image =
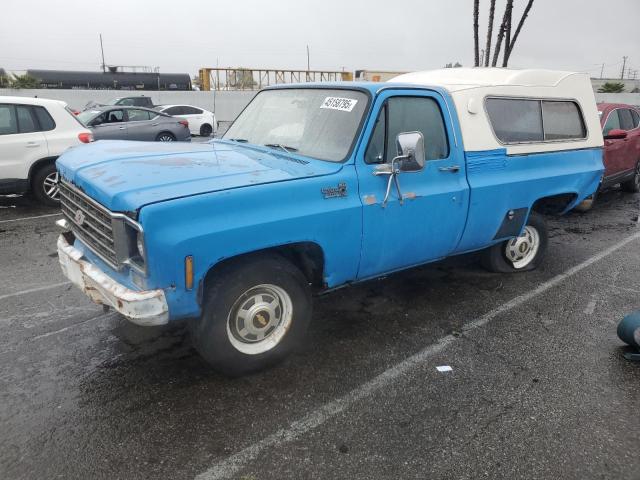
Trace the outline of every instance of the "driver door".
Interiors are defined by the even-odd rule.
[[[389,90],[379,95],[373,110],[378,115],[371,115],[367,129],[369,141],[361,144],[356,158],[363,211],[363,228],[362,251],[358,278],[362,279],[444,257],[454,250],[461,237],[465,224],[469,198],[464,156],[453,132],[447,107],[442,98],[434,92],[415,90]],[[397,175],[401,197],[392,181],[389,198],[384,201],[390,177],[373,175],[381,163],[390,163],[397,154],[396,137],[400,132],[421,132],[424,138],[425,166],[416,172],[402,172]]]
[[[120,109],[115,109],[113,110],[109,110],[100,115],[90,124],[93,129],[94,137],[96,140],[109,139],[127,139],[127,127],[125,121],[124,111]]]

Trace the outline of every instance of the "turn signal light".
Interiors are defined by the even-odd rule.
[[[179,123],[185,127],[188,128],[189,124],[187,120],[181,120],[177,123]]]
[[[84,132],[79,134],[78,135],[78,139],[83,143],[90,143],[94,141],[94,139],[92,133],[88,133]]]
[[[191,255],[185,257],[185,288],[190,291],[193,287],[194,278],[193,263],[193,258]]]

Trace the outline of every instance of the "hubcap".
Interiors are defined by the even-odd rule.
[[[238,298],[232,307],[227,322],[227,332],[230,343],[240,352],[251,355],[263,353],[272,349],[280,343],[291,325],[293,308],[291,299],[287,292],[278,286],[270,284],[263,284],[251,288]]]
[[[173,141],[173,137],[172,137],[168,135],[162,135],[159,140],[162,142],[169,142]]]
[[[50,198],[57,201],[59,198],[59,187],[58,185],[59,175],[57,171],[55,171],[46,176],[43,182],[43,188],[46,195]]]
[[[535,257],[538,251],[540,244],[540,239],[539,234],[535,228],[530,225],[527,225],[524,230],[523,234],[521,236],[511,240],[506,244],[505,253],[506,258],[512,263],[515,269],[520,269],[526,267]]]

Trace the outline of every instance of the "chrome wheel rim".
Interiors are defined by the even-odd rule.
[[[174,141],[173,137],[169,135],[163,135],[159,137],[159,141],[164,142],[170,142]]]
[[[227,333],[229,341],[238,351],[250,355],[257,355],[268,351],[274,348],[281,342],[291,325],[293,308],[290,296],[284,289],[272,284],[261,284],[248,290],[239,297],[231,308],[227,321]]]
[[[540,246],[540,237],[538,231],[532,225],[527,225],[524,230],[522,235],[507,242],[505,249],[505,256],[512,264],[515,269],[520,269],[525,267],[530,264],[537,254]]]
[[[58,183],[59,179],[59,175],[57,171],[55,171],[46,176],[43,182],[43,188],[45,195],[53,200],[59,200],[59,188]]]

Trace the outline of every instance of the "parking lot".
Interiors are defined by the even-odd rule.
[[[640,306],[640,232],[638,228],[638,196],[614,191],[603,194],[592,212],[550,219],[550,246],[543,266],[534,272],[511,275],[490,274],[481,269],[475,255],[467,255],[333,292],[317,299],[311,327],[301,348],[280,366],[252,376],[232,380],[212,373],[191,347],[184,325],[155,328],[139,328],[91,303],[62,276],[55,253],[57,210],[44,208],[25,197],[0,197],[0,424],[0,478],[200,478],[282,479],[286,478],[638,478],[640,366],[626,361],[614,328],[621,317]],[[450,366],[453,370],[439,373],[437,366]]]

